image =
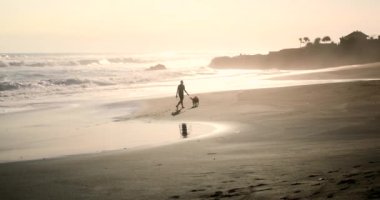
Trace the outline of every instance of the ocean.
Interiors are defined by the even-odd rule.
[[[85,101],[120,100],[151,98],[169,96],[175,96],[176,88],[180,80],[184,80],[187,91],[191,94],[218,91],[287,86],[293,85],[318,83],[322,81],[271,80],[272,77],[295,73],[288,70],[269,69],[265,70],[220,70],[209,68],[208,64],[215,55],[211,54],[139,54],[133,55],[111,54],[0,54],[0,113],[7,113],[40,108],[44,105],[80,100]],[[166,70],[149,70],[150,67],[158,64],[165,64]]]

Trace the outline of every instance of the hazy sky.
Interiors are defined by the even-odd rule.
[[[253,53],[299,46],[298,38],[302,36],[314,37],[329,35],[333,40],[338,41],[339,37],[347,34],[354,30],[360,30],[370,35],[380,34],[380,0],[375,0],[0,0],[0,52],[113,52],[140,53],[184,51],[189,52],[207,52],[212,51],[244,53]]]

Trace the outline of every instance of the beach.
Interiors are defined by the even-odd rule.
[[[130,0],[120,1],[92,0],[47,1],[0,0],[0,21],[4,28],[0,29],[0,200],[273,200],[380,200],[380,1],[371,0],[353,1],[333,1],[329,0],[309,1],[279,0],[261,1],[201,0],[171,1]]]
[[[191,100],[185,99],[185,109],[179,115],[171,116],[177,101],[174,97],[167,97],[139,100],[130,100],[108,105],[113,108],[131,104],[137,105],[137,109],[127,114],[122,113],[112,119],[117,124],[128,123],[132,120],[148,121],[152,123],[163,121],[186,122],[211,122],[217,124],[225,124],[227,128],[214,135],[175,142],[169,144],[152,146],[145,148],[128,148],[119,150],[0,164],[0,196],[4,199],[228,199],[380,199],[380,193],[380,108],[380,80],[368,80],[296,86],[203,93],[198,95],[200,99],[200,106],[191,110]],[[377,69],[376,74],[368,78],[379,78]]]

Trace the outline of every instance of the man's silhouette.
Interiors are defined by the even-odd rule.
[[[180,85],[178,85],[176,96],[177,99],[179,95],[180,99],[177,105],[176,106],[176,107],[178,111],[178,107],[181,103],[182,108],[184,108],[183,104],[184,94],[185,91],[187,95],[189,95],[187,91],[185,89],[185,87],[182,80],[181,79]]]

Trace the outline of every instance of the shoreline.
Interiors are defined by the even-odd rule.
[[[3,177],[0,183],[0,194],[6,198],[15,199],[46,199],[50,198],[79,199],[210,199],[220,198],[289,199],[295,198],[322,199],[333,197],[337,199],[368,199],[379,194],[380,164],[380,138],[378,134],[380,115],[380,90],[380,81],[363,81],[262,89],[244,90],[210,93],[200,95],[200,107],[185,112],[174,117],[170,114],[177,99],[171,98],[150,99],[141,101],[141,110],[132,114],[131,118],[136,119],[150,118],[156,120],[232,122],[236,121],[240,123],[226,134],[179,143],[134,151],[106,152],[104,153],[16,163],[0,163],[0,173]],[[190,101],[186,99],[185,105],[189,105]]]
[[[218,73],[206,75],[202,74],[197,77],[187,76],[186,85],[192,89],[192,93],[197,94],[206,94],[212,92],[218,92],[240,90],[245,90],[266,88],[285,87],[300,85],[307,85],[334,82],[335,79],[340,82],[347,81],[380,79],[380,62],[368,64],[360,65],[351,65],[313,70],[296,70],[289,72],[279,72],[275,70],[270,73],[260,70],[232,70],[228,69],[224,70],[219,70]],[[73,104],[96,104],[100,102],[104,104],[109,104],[128,101],[133,102],[154,98],[164,98],[172,96],[172,90],[177,86],[177,82],[171,79],[161,82],[155,82],[154,88],[148,88],[153,85],[137,84],[132,86],[116,88],[112,89],[108,88],[98,88],[99,91],[93,89],[79,93],[68,93],[67,96],[58,93],[51,96],[31,97],[31,99],[14,99],[14,101],[6,101],[0,102],[0,115],[9,113],[26,112],[35,110],[65,106],[69,106]],[[220,87],[211,83],[223,81],[227,86]],[[205,83],[210,87],[204,88]],[[160,87],[157,92],[155,87]],[[95,102],[90,100],[96,99]]]

